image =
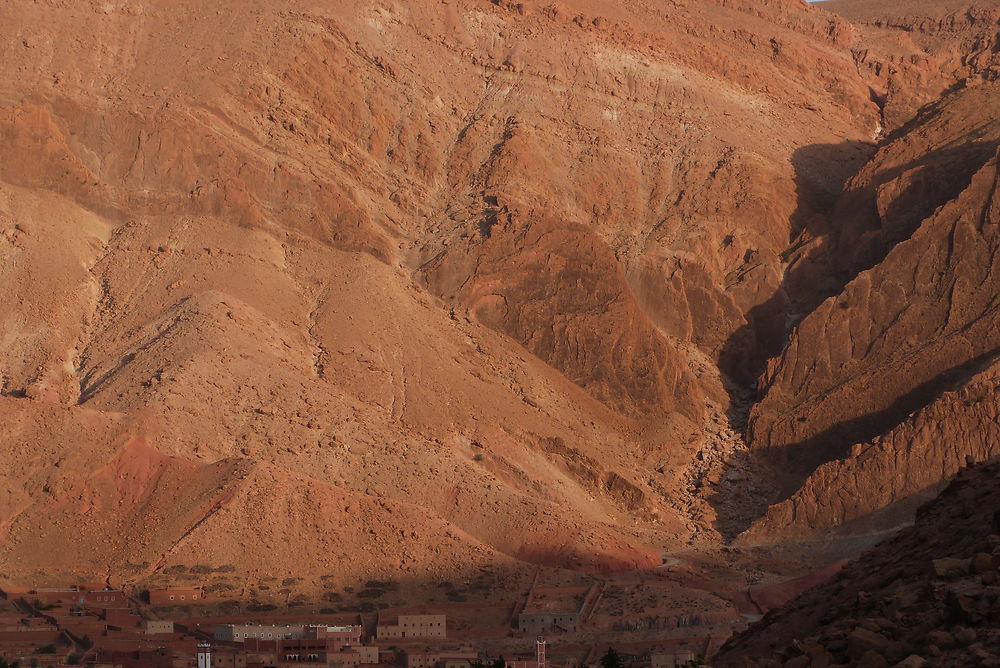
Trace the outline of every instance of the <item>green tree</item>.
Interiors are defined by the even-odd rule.
[[[491,665],[491,668],[506,668],[506,663],[505,659],[501,656],[494,660]]]
[[[601,657],[600,662],[601,668],[623,668],[623,663],[621,655],[613,648],[609,647],[606,653]]]

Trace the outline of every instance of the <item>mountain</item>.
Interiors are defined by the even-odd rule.
[[[884,529],[905,521],[914,508],[909,496],[931,494],[970,457],[979,460],[1000,454],[1000,439],[996,430],[995,380],[1000,352],[997,270],[998,244],[997,149],[1000,144],[1000,118],[995,114],[1000,88],[986,84],[960,91],[929,107],[852,178],[832,214],[835,233],[818,240],[809,260],[837,267],[843,276],[854,276],[840,291],[824,300],[796,326],[787,348],[770,365],[764,379],[764,396],[752,409],[749,433],[755,447],[774,452],[796,489],[789,499],[771,508],[751,533],[759,535],[795,530],[831,529],[901,501],[905,512],[887,514],[875,524]]]
[[[798,666],[842,665],[875,666],[973,666],[996,665],[1000,651],[1000,609],[997,604],[1000,558],[1000,490],[1000,462],[995,460],[961,471],[937,498],[918,509],[915,524],[848,564],[832,579],[811,589],[783,607],[772,611],[747,631],[731,640],[712,661],[715,666],[791,665]]]
[[[822,6],[849,20],[854,28],[854,40],[851,49],[860,73],[871,84],[873,97],[882,107],[882,126],[886,132],[896,129],[910,120],[923,105],[933,102],[957,86],[996,80],[1000,74],[1000,60],[997,55],[998,36],[996,26],[1000,16],[1000,9],[992,2],[970,2],[966,0],[830,0]]]
[[[243,594],[263,575],[350,586],[371,579],[432,583],[496,567],[523,579],[540,567],[605,574],[660,566],[665,552],[687,549],[719,558],[727,541],[778,547],[823,535],[863,536],[897,527],[965,461],[996,454],[997,7],[834,0],[825,9],[792,0],[343,1],[10,1],[0,7],[0,293],[0,478],[0,586],[59,585],[78,578],[142,586],[192,571],[229,572]]]
[[[796,201],[792,155],[805,146],[828,146],[833,180],[844,178],[870,151],[838,143],[870,138],[878,112],[840,43],[841,22],[793,3],[637,3],[512,4],[470,1],[439,3],[227,3],[6,3],[0,131],[5,293],[2,358],[5,409],[24,430],[5,431],[3,449],[56,448],[11,469],[2,572],[14,582],[53,573],[53,541],[68,527],[90,526],[79,486],[150,457],[163,472],[141,480],[132,497],[104,502],[100,530],[74,533],[79,555],[58,567],[81,574],[141,578],[189,562],[256,568],[263,557],[275,572],[342,569],[344,579],[393,573],[402,560],[422,576],[449,570],[432,559],[385,550],[364,563],[347,559],[352,550],[295,555],[264,549],[255,526],[226,511],[255,479],[276,507],[301,508],[304,488],[324,498],[350,497],[379,517],[332,509],[352,535],[389,522],[399,503],[421,508],[413,528],[431,545],[449,530],[465,553],[600,570],[658,564],[660,549],[697,529],[673,493],[710,426],[722,423],[730,400],[716,358],[741,374],[769,351],[772,306]],[[219,551],[202,533],[213,523],[237,549]],[[109,553],[107,540],[142,534]],[[296,541],[315,543],[316,527]],[[154,514],[136,513],[139,498]]]

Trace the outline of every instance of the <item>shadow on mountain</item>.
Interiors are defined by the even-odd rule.
[[[766,394],[768,388],[758,386],[769,359],[776,357],[787,345],[795,326],[828,298],[839,294],[855,276],[881,263],[896,244],[906,240],[942,205],[958,197],[981,167],[996,152],[997,141],[984,141],[976,128],[968,134],[914,160],[884,169],[870,177],[870,182],[842,193],[845,182],[863,166],[856,158],[874,153],[874,146],[853,142],[803,147],[792,156],[799,205],[790,220],[791,230],[782,289],[747,314],[747,323],[732,335],[719,354],[719,367],[731,381],[729,417],[732,428],[745,433],[750,408]],[[779,502],[792,494],[820,464],[845,457],[851,446],[885,433],[996,355],[994,351],[976,358],[958,361],[954,366],[898,398],[886,409],[842,422],[802,442],[779,448],[761,448],[738,455],[726,465],[726,472],[754,470],[780,481],[780,491],[769,503]],[[711,501],[718,516],[717,528],[730,539],[745,529],[767,509],[766,504],[742,504],[716,495]],[[892,190],[891,197],[881,197],[882,187]],[[811,247],[807,257],[798,252],[807,246]]]
[[[795,179],[797,206],[790,218],[789,246],[782,254],[782,261],[786,264],[782,287],[768,300],[750,309],[746,315],[746,324],[736,330],[723,347],[718,358],[719,367],[730,381],[730,424],[739,432],[745,428],[745,414],[755,399],[755,384],[765,368],[768,360],[778,355],[787,343],[792,325],[805,315],[802,309],[812,310],[826,297],[837,292],[840,284],[832,278],[818,285],[815,276],[796,270],[794,258],[796,252],[811,240],[829,236],[829,214],[834,209],[847,180],[861,168],[874,152],[874,146],[863,142],[850,141],[837,144],[812,145],[798,149],[792,157]]]

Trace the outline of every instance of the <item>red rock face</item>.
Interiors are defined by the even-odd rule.
[[[987,12],[920,25],[916,41],[868,54],[858,50],[898,24],[858,24],[795,0],[334,2],[182,3],[156,1],[44,3],[15,0],[0,7],[0,276],[0,395],[14,428],[0,433],[0,453],[45,452],[10,465],[1,515],[0,573],[14,582],[81,574],[145,582],[194,564],[340,577],[345,585],[395,572],[424,583],[493,561],[513,570],[539,566],[603,572],[657,565],[664,550],[704,538],[712,549],[749,490],[760,505],[776,482],[734,464],[752,384],[772,357],[749,428],[755,447],[782,453],[798,484],[816,465],[847,456],[851,445],[882,435],[886,459],[911,413],[938,399],[941,424],[972,418],[946,398],[995,352],[995,97],[991,83],[949,96],[904,127],[903,115],[963,79],[992,76]],[[810,531],[862,516],[936,482],[930,473],[852,508],[824,506],[819,479],[803,488]],[[925,81],[910,55],[927,44],[930,70],[964,52],[973,58]],[[76,563],[52,549],[67,526],[87,527]],[[779,505],[760,535],[780,536],[787,521]],[[932,455],[946,476],[966,447]],[[889,115],[897,133],[871,156]],[[874,475],[847,460],[856,484]],[[337,532],[363,535],[336,546]]]
[[[857,0],[833,0],[825,6],[853,23],[851,50],[860,72],[871,84],[873,94],[883,108],[882,128],[887,133],[905,124],[926,104],[934,101],[957,84],[972,85],[985,81],[996,81],[1000,75],[1000,60],[997,55],[998,38],[996,28],[1000,12],[992,2],[918,1],[913,2]]]
[[[392,571],[423,580],[490,560],[604,571],[655,565],[663,548],[709,527],[710,517],[695,520],[677,494],[694,453],[717,436],[729,403],[726,374],[749,381],[782,330],[782,262],[794,218],[820,204],[798,205],[792,156],[803,146],[830,146],[870,138],[879,113],[847,52],[844,21],[793,2],[499,3],[464,0],[452,3],[260,4],[76,3],[63,7],[16,1],[0,8],[5,66],[0,87],[0,273],[9,289],[0,294],[0,385],[10,416],[29,427],[0,436],[5,452],[75,434],[87,458],[60,470],[50,485],[75,492],[74,475],[132,479],[121,508],[108,489],[85,492],[107,500],[76,565],[59,561],[58,568],[143,580],[192,563],[252,568],[340,573],[345,583]],[[72,493],[45,496],[36,485],[60,452],[10,471],[11,495],[0,516],[12,541],[3,546],[4,576],[36,580],[62,527],[83,522]],[[375,542],[289,554],[295,530],[313,544],[349,526]],[[118,427],[74,428],[92,414]],[[261,528],[284,513],[293,520],[282,531]],[[274,503],[259,519],[246,509],[266,498]],[[859,149],[845,164],[859,165],[867,153]],[[268,550],[250,549],[262,535]]]
[[[821,462],[845,456],[849,445],[884,434],[947,389],[961,385],[992,360],[1000,346],[996,321],[997,274],[996,148],[1000,127],[992,110],[998,89],[987,86],[958,93],[921,117],[914,129],[883,149],[851,184],[837,213],[853,224],[840,228],[839,239],[832,244],[834,257],[848,250],[851,239],[869,238],[869,258],[885,255],[876,265],[856,275],[837,296],[828,298],[798,325],[784,353],[770,364],[764,379],[765,396],[751,411],[750,433],[754,447],[772,450],[784,457],[793,474],[807,474]],[[952,168],[942,180],[919,176],[943,170],[936,164],[940,153]],[[861,226],[849,213],[866,207],[874,214]]]
[[[446,300],[459,299],[478,321],[509,336],[614,409],[632,415],[652,417],[672,409],[698,421],[705,401],[680,354],[656,329],[640,309],[612,253],[603,241],[583,226],[560,225],[552,221],[527,218],[504,209],[483,223],[482,234],[474,241],[454,247],[425,267],[431,282]]]
[[[888,433],[875,437],[871,442],[855,444],[847,456],[821,465],[791,497],[771,507],[740,539],[752,543],[780,542],[782,537],[833,534],[847,535],[889,531],[909,522],[916,507],[930,499],[968,460],[983,461],[1000,454],[1000,432],[995,418],[1000,410],[1000,367],[995,362],[954,389],[946,391],[929,405],[915,412]]]

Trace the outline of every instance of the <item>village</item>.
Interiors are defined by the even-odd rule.
[[[432,668],[571,668],[603,665],[610,649],[621,667],[664,668],[701,664],[734,632],[745,628],[748,615],[650,616],[629,620],[623,618],[604,584],[571,587],[539,585],[537,580],[511,607],[459,603],[389,608],[370,613],[291,612],[271,609],[265,614],[218,616],[217,600],[197,586],[155,588],[134,592],[111,588],[104,583],[79,583],[65,588],[9,589],[0,595],[0,668],[87,666],[93,668],[277,668],[286,666]]]

